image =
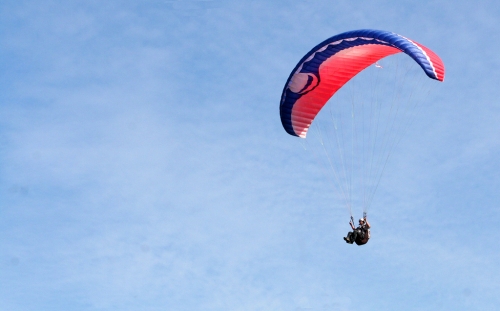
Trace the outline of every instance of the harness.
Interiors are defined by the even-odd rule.
[[[360,234],[358,236],[355,241],[356,244],[359,245],[363,245],[367,243],[370,238],[370,231],[367,227],[366,229],[366,224],[362,225],[355,229],[358,230]]]

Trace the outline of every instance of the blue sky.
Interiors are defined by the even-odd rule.
[[[0,5],[0,310],[319,310],[495,310],[500,302],[499,234],[500,168],[499,41],[500,4],[495,1],[193,1],[3,1]],[[282,88],[293,67],[305,53],[324,39],[344,31],[366,28],[394,31],[426,45],[440,55],[446,66],[446,80],[434,90],[390,160],[369,215],[373,227],[371,241],[363,247],[347,245],[341,240],[349,228],[347,214],[317,166],[294,137],[287,135],[280,125],[278,109]]]

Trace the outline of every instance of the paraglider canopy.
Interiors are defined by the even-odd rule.
[[[280,114],[282,125],[288,134],[305,138],[308,130],[312,122],[321,109],[332,96],[346,83],[352,78],[367,67],[385,57],[401,52],[405,53],[415,60],[429,77],[440,81],[444,81],[444,66],[442,61],[433,51],[414,41],[392,32],[377,30],[355,30],[336,35],[320,43],[302,58],[291,73],[286,83],[281,97]]]

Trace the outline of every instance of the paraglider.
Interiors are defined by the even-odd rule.
[[[370,238],[370,229],[371,227],[366,217],[366,215],[364,215],[364,217],[359,219],[359,225],[358,227],[354,227],[354,219],[351,215],[351,219],[349,223],[352,229],[352,231],[348,233],[346,237],[343,239],[347,242],[345,243],[351,244],[355,243],[358,245],[363,245],[367,243]]]
[[[288,134],[302,138],[306,138],[311,125],[327,102],[350,80],[372,65],[379,70],[386,70],[379,62],[386,57],[400,53],[406,54],[422,69],[429,78],[443,82],[445,73],[443,62],[436,53],[421,44],[395,33],[387,31],[365,29],[345,32],[332,37],[318,44],[299,61],[286,81],[281,97],[280,106],[280,116],[283,127]],[[358,104],[353,101],[347,105],[338,104],[330,111],[334,134],[318,130],[323,150],[327,153],[324,141],[326,137],[334,137],[331,149],[340,152],[337,160],[327,154],[326,166],[335,173],[332,178],[351,215],[352,235],[344,238],[348,243],[362,245],[368,241],[370,226],[366,219],[366,211],[371,202],[390,154],[410,122],[402,121],[398,123],[400,116],[407,110],[399,109],[398,102],[405,102],[398,94],[390,98],[376,97],[369,102],[370,106],[364,101]],[[351,208],[355,201],[363,206],[364,217],[360,221],[361,229],[354,228]],[[387,120],[381,120],[382,112],[372,112],[385,107],[390,107]],[[340,118],[349,114],[352,126],[346,126],[346,122]],[[358,199],[353,188],[357,177],[359,183]],[[343,137],[351,137],[350,145],[346,146],[342,141]],[[351,111],[341,113],[336,110],[349,108]],[[370,109],[366,114],[360,109]]]

